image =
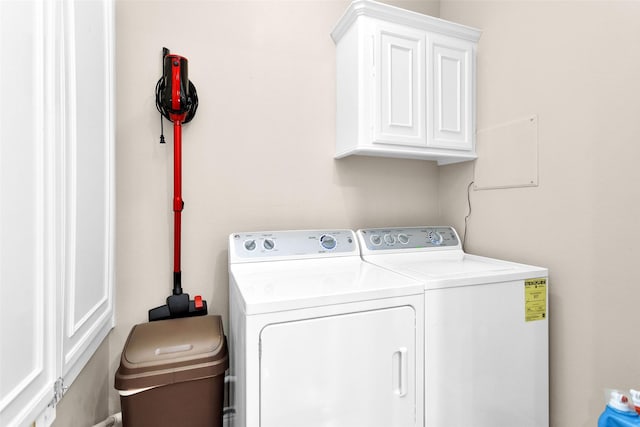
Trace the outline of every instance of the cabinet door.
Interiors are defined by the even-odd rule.
[[[260,371],[260,414],[262,427],[317,427],[332,426],[403,427],[416,426],[416,346],[415,327],[416,317],[413,308],[406,306],[269,325],[263,329],[260,339],[261,350]]]
[[[474,141],[474,99],[473,48],[472,43],[441,36],[435,36],[430,39],[429,59],[430,69],[428,86],[432,103],[427,126],[429,130],[429,147],[438,148],[472,150]]]
[[[376,28],[374,35],[375,91],[373,120],[374,143],[380,143],[419,146],[426,146],[425,124],[426,120],[425,103],[425,54],[426,34],[421,31],[386,23],[379,23]]]

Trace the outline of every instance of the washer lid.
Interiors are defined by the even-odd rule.
[[[466,254],[460,250],[430,252],[414,252],[363,256],[365,260],[379,266],[384,267],[422,281],[427,289],[473,285],[524,279],[534,277],[544,277],[548,276],[548,270],[544,268],[515,263],[473,255]]]
[[[232,264],[230,268],[232,292],[237,292],[240,296],[242,308],[247,315],[347,303],[400,296],[420,294],[424,292],[424,286],[421,282],[362,261],[358,256],[345,257]]]

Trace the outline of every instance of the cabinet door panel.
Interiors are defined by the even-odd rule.
[[[425,33],[405,28],[390,26],[381,26],[375,33],[376,44],[374,56],[379,59],[376,63],[376,82],[374,142],[392,144],[426,146],[425,124],[425,71],[424,67],[425,43]]]
[[[433,105],[428,126],[430,130],[430,138],[429,145],[433,147],[469,150],[473,149],[473,112],[471,108],[473,93],[473,80],[471,64],[473,49],[471,44],[443,37],[434,37],[431,45],[430,54],[431,71],[429,87],[432,93]]]
[[[416,425],[416,360],[415,313],[412,307],[400,307],[268,325],[261,333],[260,390],[261,427],[318,427],[329,426],[408,427]]]

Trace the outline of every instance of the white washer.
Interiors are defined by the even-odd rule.
[[[233,426],[248,427],[419,427],[423,425],[423,298],[423,283],[362,261],[354,231],[349,230],[233,233],[229,238],[230,305],[231,405],[236,410],[232,420]]]
[[[357,230],[363,260],[421,281],[425,288],[425,427],[548,427],[549,419],[547,269],[466,254],[462,250],[458,235],[452,227],[407,227]]]

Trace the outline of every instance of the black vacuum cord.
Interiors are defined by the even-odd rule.
[[[170,109],[162,103],[162,94],[165,89],[165,76],[163,76],[157,81],[155,92],[156,97],[155,100],[157,109],[161,115],[161,130],[160,143],[165,143],[163,128],[163,123],[162,116],[171,121],[170,117],[170,113],[181,113]],[[194,118],[198,105],[198,98],[196,89],[192,82],[189,79],[189,96],[187,100],[187,106],[186,117],[183,123],[188,123]]]

